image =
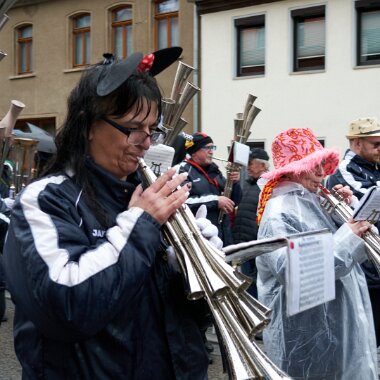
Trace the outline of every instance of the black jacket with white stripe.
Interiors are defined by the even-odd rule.
[[[182,276],[169,264],[163,249],[159,249],[161,240],[160,227],[156,220],[139,208],[126,209],[137,183],[136,179],[120,181],[89,161],[88,165],[98,202],[108,216],[108,226],[103,225],[85,200],[81,190],[65,172],[41,179],[31,184],[23,191],[15,202],[5,246],[4,261],[8,285],[16,307],[14,332],[16,353],[23,367],[23,379],[133,379],[137,380],[152,379],[204,379],[207,373],[208,359],[199,330],[205,308],[196,301],[187,301],[183,288]]]
[[[354,195],[360,199],[367,191],[371,186],[376,186],[378,181],[380,181],[380,169],[379,165],[368,161],[357,155],[353,151],[347,150],[343,159],[339,165],[338,170],[328,178],[327,187],[331,189],[333,187],[337,184],[348,185],[352,190]],[[371,261],[366,261],[361,265],[366,277],[368,286],[374,288],[380,288],[380,276]],[[375,224],[380,232],[380,223]]]

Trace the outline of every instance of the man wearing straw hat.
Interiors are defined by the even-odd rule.
[[[355,120],[349,124],[347,137],[350,147],[346,152],[344,157],[339,166],[338,170],[328,178],[327,186],[331,188],[338,183],[350,186],[353,192],[359,199],[367,192],[370,187],[380,185],[380,122],[374,117],[368,117]],[[380,342],[380,277],[374,265],[369,260],[362,264],[362,268],[366,276],[373,312],[375,327],[377,345],[379,348]],[[380,222],[375,225],[380,229]]]

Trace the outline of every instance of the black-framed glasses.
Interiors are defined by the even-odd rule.
[[[150,138],[151,143],[154,145],[159,144],[163,142],[166,136],[166,132],[159,130],[155,131],[150,134],[144,131],[132,128],[126,128],[103,115],[100,119],[104,121],[128,137],[128,142],[132,145],[138,145],[143,144],[146,138]]]
[[[215,151],[217,147],[216,145],[212,145],[208,146],[205,146],[200,149],[202,149],[210,151]]]

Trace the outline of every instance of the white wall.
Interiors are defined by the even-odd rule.
[[[233,135],[233,120],[237,112],[242,112],[248,92],[258,97],[254,104],[262,110],[253,123],[249,141],[258,140],[265,140],[265,147],[269,154],[272,140],[279,132],[291,127],[310,127],[318,137],[325,139],[327,147],[338,146],[343,154],[348,145],[344,136],[349,122],[359,117],[374,116],[380,119],[380,65],[355,68],[355,16],[353,0],[303,1],[288,0],[280,2],[203,15],[201,19],[201,100],[202,104],[201,123],[203,132],[211,135],[218,147],[215,156],[227,158],[227,148]],[[324,72],[312,73],[291,73],[291,56],[292,52],[290,11],[296,8],[326,4],[326,62]],[[235,78],[235,41],[234,18],[250,16],[265,13],[266,49],[265,77]]]

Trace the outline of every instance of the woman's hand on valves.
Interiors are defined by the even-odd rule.
[[[138,186],[133,194],[128,208],[137,207],[141,208],[148,213],[161,224],[164,224],[186,200],[189,195],[189,190],[191,187],[191,183],[187,183],[182,186],[180,186],[186,179],[188,175],[187,173],[182,173],[176,176],[175,168],[170,168],[162,175],[150,186],[144,190],[141,185]]]
[[[353,197],[353,193],[349,186],[343,186],[342,184],[338,184],[333,187],[334,190],[342,197],[344,201],[347,205],[351,205]]]

